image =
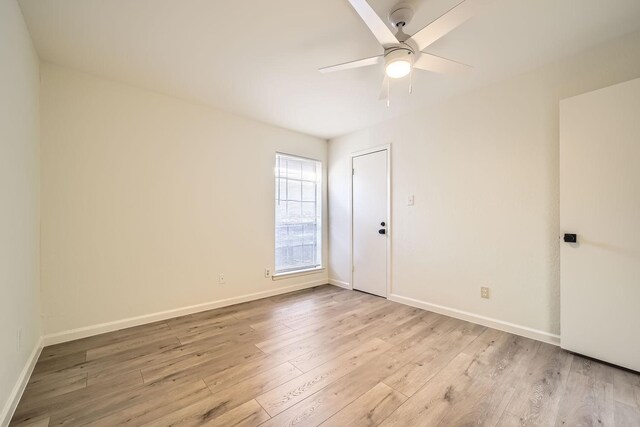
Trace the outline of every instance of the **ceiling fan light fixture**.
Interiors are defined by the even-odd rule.
[[[397,49],[390,52],[385,55],[385,72],[388,77],[395,79],[405,77],[411,72],[412,64],[412,52],[408,49]]]
[[[410,73],[411,69],[411,65],[409,61],[403,60],[395,61],[388,64],[387,65],[385,70],[388,77],[396,79],[401,78],[406,76]]]

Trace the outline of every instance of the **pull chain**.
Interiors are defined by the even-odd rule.
[[[409,94],[412,94],[412,81],[413,67],[410,68],[409,79]]]
[[[387,89],[387,109],[390,105],[390,79],[388,78],[386,79]]]

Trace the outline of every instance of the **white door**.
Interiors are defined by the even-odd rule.
[[[354,289],[385,297],[387,296],[387,231],[388,227],[387,208],[388,199],[387,194],[387,158],[388,154],[387,149],[357,156],[352,158],[353,174],[352,190],[353,222],[353,267],[352,280]]]
[[[560,103],[560,201],[561,233],[577,233],[577,243],[567,243],[561,238],[561,340],[563,348],[640,372],[640,79],[564,100]]]

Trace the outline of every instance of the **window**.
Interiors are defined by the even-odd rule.
[[[280,274],[321,267],[321,242],[322,230],[321,226],[322,198],[322,169],[319,161],[282,154],[276,154],[275,199],[276,203],[275,244],[275,273]]]

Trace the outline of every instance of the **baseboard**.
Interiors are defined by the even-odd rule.
[[[347,282],[341,281],[334,279],[330,279],[332,278],[328,279],[328,283],[335,286],[350,290],[352,290],[352,289],[351,285]]]
[[[415,299],[401,296],[396,294],[391,294],[388,299],[403,304],[467,321],[532,339],[558,346],[560,345],[560,336],[531,328],[499,320],[464,311],[430,303]]]
[[[46,346],[57,344],[126,328],[169,319],[195,313],[255,300],[311,287],[327,284],[327,279],[320,279],[299,284],[277,288],[226,299],[220,300],[143,315],[70,330],[43,336],[43,344]]]
[[[43,341],[41,337],[37,342],[24,367],[0,415],[0,426],[4,427],[8,426],[30,378],[37,361],[43,348]]]

